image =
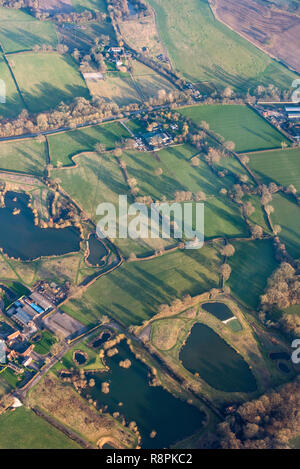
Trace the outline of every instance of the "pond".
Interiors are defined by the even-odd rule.
[[[91,345],[92,345],[92,347],[97,349],[98,348],[102,345],[109,339],[112,337],[112,333],[109,331],[105,331],[93,341]]]
[[[218,319],[222,321],[226,321],[234,316],[232,312],[226,304],[219,302],[208,302],[210,303],[205,303],[201,305],[201,308],[208,312],[212,314]]]
[[[106,357],[106,362],[110,369],[110,372],[89,374],[89,378],[95,378],[96,386],[87,390],[83,394],[89,395],[101,405],[108,405],[108,412],[118,412],[125,417],[127,422],[135,421],[141,434],[143,448],[168,448],[172,444],[191,435],[201,428],[205,420],[205,414],[193,406],[176,398],[161,387],[150,386],[148,377],[149,369],[144,363],[136,359],[124,340],[117,347],[119,353],[111,358]],[[105,394],[100,390],[103,382],[109,382],[109,393]],[[123,368],[118,363],[127,359],[131,362],[130,368]],[[156,432],[155,437],[151,438],[149,434]]]
[[[79,365],[83,365],[87,362],[88,358],[84,352],[79,351],[75,351],[74,354],[74,360],[75,364]]]
[[[198,373],[203,380],[216,389],[227,392],[252,392],[256,390],[256,381],[248,365],[244,359],[217,334],[209,327],[203,324],[196,324],[193,327],[185,345],[182,348],[180,352],[180,359],[184,367],[193,374]]]
[[[291,370],[287,365],[285,362],[281,362],[281,360],[278,364],[278,367],[283,373],[287,374],[291,372]]]
[[[0,246],[9,257],[18,258],[22,260],[32,260],[44,256],[58,256],[73,252],[80,251],[80,234],[79,230],[73,227],[69,227],[61,229],[50,228],[44,229],[34,225],[34,218],[32,210],[28,208],[29,196],[24,193],[7,192],[5,196],[5,207],[0,209]],[[17,214],[13,214],[14,209]]]
[[[87,262],[91,265],[96,267],[102,265],[100,264],[104,262],[102,260],[108,253],[108,252],[105,246],[102,241],[98,238],[96,234],[91,234],[88,241],[89,254],[87,258]]]
[[[291,358],[291,356],[286,352],[273,352],[269,354],[270,359],[273,360],[290,360]]]

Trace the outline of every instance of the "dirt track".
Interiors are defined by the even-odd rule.
[[[300,58],[299,54],[300,46],[300,18],[296,15],[273,9],[267,6],[263,5],[257,0],[214,0],[214,5],[212,8],[217,18],[232,29],[269,54],[277,58],[295,70],[300,73]]]

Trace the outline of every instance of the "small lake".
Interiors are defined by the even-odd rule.
[[[88,241],[89,254],[87,258],[87,262],[91,265],[96,267],[101,265],[102,261],[102,260],[108,253],[106,248],[102,241],[98,238],[96,234],[91,234]]]
[[[289,360],[291,359],[291,355],[290,355],[286,352],[273,352],[269,354],[270,359],[273,360]]]
[[[256,390],[256,381],[246,361],[216,333],[209,327],[203,324],[196,324],[193,327],[185,345],[182,348],[180,352],[180,359],[184,367],[193,374],[199,373],[200,377],[213,387],[213,388],[227,392],[252,392]]]
[[[107,405],[109,412],[118,412],[125,417],[127,422],[135,421],[142,436],[141,447],[146,448],[167,448],[174,443],[191,435],[201,428],[205,419],[205,414],[193,406],[176,398],[161,387],[149,386],[148,374],[149,370],[144,363],[136,359],[124,340],[117,347],[119,353],[111,358],[106,357],[106,363],[111,368],[109,372],[88,374],[89,378],[94,378],[96,383],[95,387],[87,389],[84,394],[89,395],[101,405]],[[102,382],[110,382],[110,394],[102,394],[101,387]],[[120,360],[130,359],[131,363],[130,368],[126,369],[119,366]],[[149,437],[152,431],[157,432],[154,438]],[[122,406],[117,405],[121,402]]]
[[[79,230],[73,227],[69,227],[61,229],[50,228],[44,229],[34,225],[34,218],[32,210],[28,208],[29,196],[24,193],[7,192],[5,196],[5,208],[0,208],[0,246],[9,257],[18,258],[22,260],[32,260],[44,256],[57,256],[79,251],[80,249],[80,235]],[[21,212],[15,215],[13,213],[14,209]]]
[[[234,316],[232,312],[229,307],[225,304],[220,302],[208,302],[210,303],[205,303],[201,305],[201,308],[208,312],[212,314],[218,319],[222,321],[228,320]]]

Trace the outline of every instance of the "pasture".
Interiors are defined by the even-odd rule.
[[[91,95],[95,96],[99,96],[115,103],[120,106],[124,106],[129,104],[133,102],[141,102],[141,97],[137,88],[134,82],[129,74],[120,74],[117,72],[113,73],[106,74],[106,79],[95,82],[91,81],[87,81],[87,82]]]
[[[121,139],[130,137],[130,136],[126,129],[119,123],[110,123],[101,125],[82,128],[56,134],[48,136],[51,158],[51,162],[54,167],[59,166],[69,166],[74,165],[72,157],[81,153],[94,151],[96,143],[100,143],[104,144],[107,150],[112,150]]]
[[[46,21],[40,21],[24,11],[5,8],[0,8],[0,42],[3,47],[4,52],[8,53],[28,50],[32,50],[35,45],[49,45],[55,48],[58,44],[58,40],[54,25],[50,22]]]
[[[62,101],[66,102],[74,100],[77,96],[89,98],[89,92],[78,70],[74,60],[69,56],[63,56],[56,53],[40,53],[27,52],[20,54],[14,54],[10,55],[10,62],[13,67],[13,71],[20,88],[25,101],[28,107],[31,112],[42,112],[54,108]]]
[[[198,191],[203,191],[207,196],[214,195],[223,187],[229,188],[233,181],[230,175],[221,179],[214,174],[200,156],[199,163],[197,167],[192,166],[191,161],[192,157],[199,154],[191,145],[179,145],[166,148],[154,153],[150,152],[146,153],[142,152],[126,152],[123,157],[130,177],[136,179],[139,190],[138,195],[149,195],[155,200],[162,200],[163,196],[169,200],[173,200],[176,191],[190,191],[194,193]]]
[[[270,277],[278,265],[275,259],[272,240],[254,240],[256,241],[244,242],[240,241],[232,242],[235,248],[235,254],[227,260],[233,270],[227,284],[231,289],[231,294],[248,307],[252,309],[256,310],[259,304],[260,298],[266,287],[268,278]]]
[[[164,90],[168,93],[174,91],[175,89],[174,85],[166,79],[154,71],[150,68],[136,61],[132,63],[133,68],[132,75],[137,86],[143,98],[147,100],[152,97],[157,98],[159,90]]]
[[[72,4],[75,11],[80,13],[81,12],[87,10],[96,11],[100,11],[106,13],[107,9],[105,0],[72,0]]]
[[[284,150],[261,153],[255,153],[250,155],[250,161],[248,165],[252,170],[263,185],[264,184],[269,184],[270,182],[274,182],[279,185],[288,186],[293,183],[299,193],[300,189],[300,148],[295,148],[297,149]]]
[[[181,114],[190,119],[199,125],[203,120],[210,125],[210,129],[225,138],[226,141],[232,141],[235,143],[237,152],[243,152],[276,148],[280,147],[283,141],[288,143],[287,139],[262,118],[258,114],[248,107],[243,105],[202,105],[185,108],[181,110]]]
[[[19,94],[16,86],[9,69],[1,53],[0,56],[0,77],[5,82],[6,103],[0,103],[0,118],[14,118],[19,115],[22,110],[24,106],[23,102]],[[2,89],[1,91],[1,97],[3,94]]]
[[[76,160],[78,166],[74,167],[58,169],[52,172],[53,176],[60,181],[62,187],[77,203],[90,218],[96,223],[100,218],[96,216],[96,209],[100,203],[107,202],[113,203],[118,214],[119,195],[124,195],[129,194],[129,190],[116,159],[113,155],[107,154],[99,156],[95,153],[81,154]],[[132,253],[144,256],[173,243],[173,240],[151,239],[152,238],[134,240],[129,238],[124,239],[116,237],[115,243],[125,257],[127,257]],[[129,195],[128,203],[132,201]]]
[[[162,2],[157,0],[148,0],[156,12],[159,32],[163,43],[167,49],[175,67],[185,78],[193,82],[207,81],[213,83],[222,88],[228,85],[243,92],[260,84],[268,86],[271,82],[284,89],[289,88],[290,84],[296,76],[250,43],[215,19],[207,0],[166,0]]]
[[[221,261],[219,254],[215,248],[206,246],[201,249],[192,251],[186,250],[166,254],[155,259],[137,262],[127,263],[108,275],[103,277],[93,284],[80,298],[72,299],[62,308],[77,319],[86,324],[92,324],[99,319],[101,315],[107,315],[116,319],[126,326],[140,324],[157,313],[160,304],[169,304],[174,298],[182,298],[185,294],[198,295],[218,285],[218,273]]]
[[[274,195],[271,204],[274,208],[274,211],[271,215],[272,223],[281,226],[282,230],[279,235],[282,242],[285,243],[287,250],[291,256],[298,259],[300,255],[299,235],[300,231],[300,209],[292,197],[288,197],[279,193]]]
[[[35,175],[41,175],[46,165],[46,149],[45,142],[39,142],[33,139],[27,139],[17,142],[4,142],[0,143],[0,169],[12,171],[29,173]]]
[[[17,408],[14,412],[7,412],[0,416],[0,449],[79,449],[79,446],[57,429],[25,407]]]

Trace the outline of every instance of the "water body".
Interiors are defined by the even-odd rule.
[[[232,312],[226,304],[219,302],[208,302],[210,303],[205,303],[201,305],[201,308],[208,312],[212,314],[218,319],[222,321],[228,320],[234,316]]]
[[[107,250],[104,244],[99,239],[96,234],[91,234],[88,241],[89,251],[89,256],[87,257],[87,261],[90,265],[95,266],[100,266],[102,262],[103,263],[102,259],[108,254]]]
[[[84,392],[89,395],[101,405],[107,405],[110,412],[118,412],[125,417],[127,422],[134,421],[136,422],[142,437],[142,448],[164,448],[191,435],[201,428],[205,419],[205,414],[201,412],[195,407],[176,398],[161,387],[149,386],[148,374],[149,368],[135,357],[124,340],[117,346],[119,353],[113,357],[105,359],[110,368],[110,372],[89,374],[89,378],[95,378],[96,386]],[[110,394],[101,393],[101,382],[110,382]],[[119,366],[119,362],[128,358],[131,362],[131,368],[125,369]],[[154,438],[149,437],[153,430],[157,432]],[[122,406],[117,405],[122,402]]]
[[[217,334],[209,327],[203,324],[194,325],[185,345],[182,348],[180,352],[180,359],[184,367],[192,373],[199,373],[200,377],[210,385],[216,389],[228,392],[250,392],[255,391],[257,387],[255,379],[248,365],[242,357]]]
[[[18,258],[22,260],[33,260],[42,256],[62,255],[80,250],[80,234],[78,229],[71,227],[60,229],[51,228],[43,229],[34,225],[34,217],[31,209],[27,206],[29,202],[29,196],[24,193],[7,192],[5,196],[5,208],[0,208],[0,246],[9,257]],[[16,215],[12,215],[15,209],[21,212]]]
[[[100,347],[102,345],[109,339],[110,339],[112,335],[108,330],[107,332],[104,332],[92,343],[92,347],[96,349]]]
[[[81,351],[76,351],[74,354],[74,360],[78,365],[82,365],[86,363],[87,362],[87,358],[84,353],[79,352]]]
[[[286,352],[272,352],[274,353],[270,353],[269,356],[271,360],[290,360],[291,358],[291,356]]]

